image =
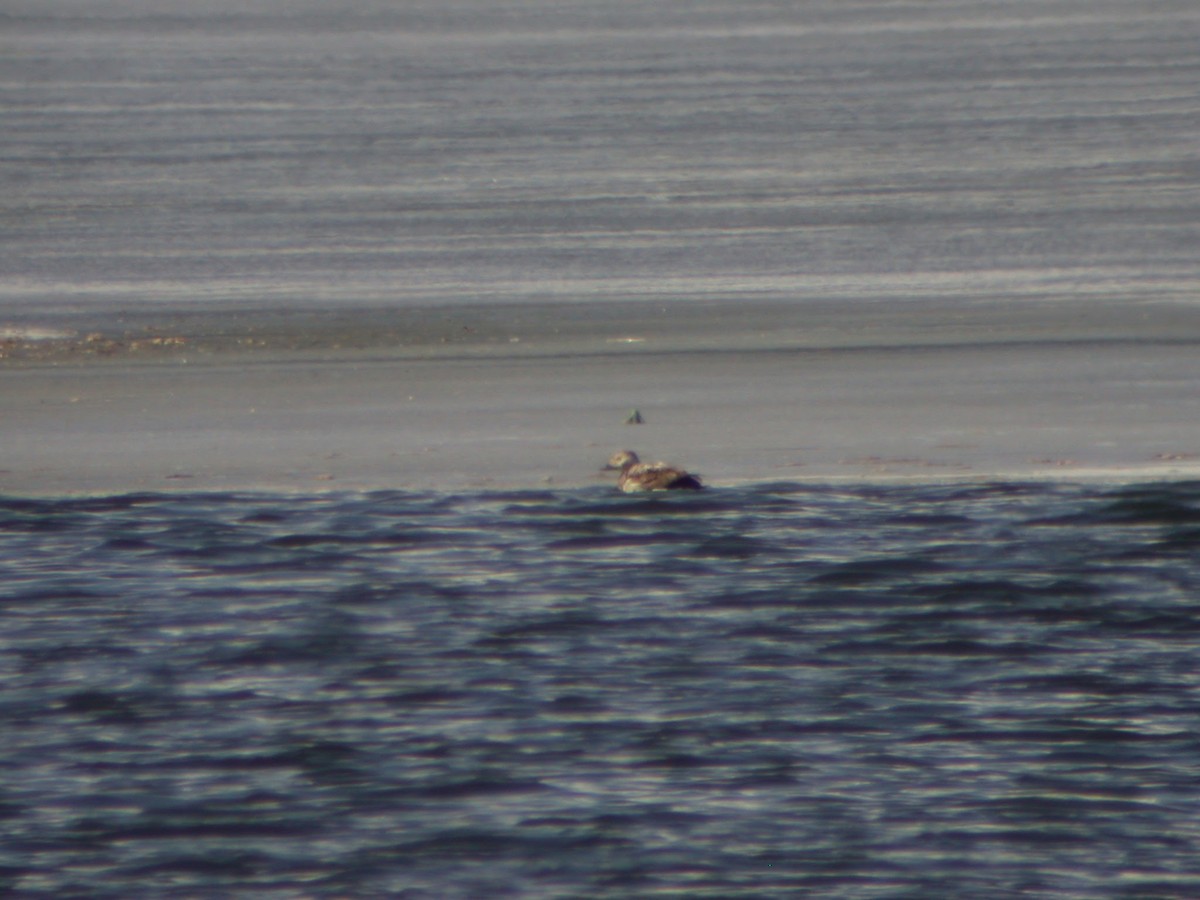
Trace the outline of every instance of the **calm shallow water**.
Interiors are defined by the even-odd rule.
[[[1185,897],[1200,891],[1200,614],[1200,483],[1108,487],[1030,485],[812,487],[777,483],[684,496],[626,497],[604,489],[466,494],[375,493],[309,496],[162,494],[0,502],[0,817],[0,888],[14,896],[480,896]]]
[[[801,5],[770,2],[408,0],[151,2],[147,0],[6,0],[0,40],[0,217],[0,309],[9,324],[106,331],[132,310],[345,309],[372,306],[635,300],[736,302],[747,297],[854,303],[947,297],[1196,302],[1199,209],[1195,160],[1198,14],[1194,4],[1046,0],[1008,3],[811,0]]]

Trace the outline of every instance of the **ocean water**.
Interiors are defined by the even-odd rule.
[[[769,483],[677,496],[624,496],[605,488],[478,493],[158,494],[0,501],[0,889],[11,897],[251,896],[260,897],[1196,897],[1200,882],[1200,484],[811,485]]]
[[[852,303],[941,297],[1195,302],[1200,224],[1196,158],[1199,9],[1190,1],[1079,0],[894,2],[890,0],[706,0],[681,4],[667,0],[409,0],[203,0],[8,0],[0,12],[0,221],[0,316],[27,326],[104,330],[105,321],[74,322],[99,310],[111,318],[133,311],[280,309],[627,300],[736,302],[747,297]]]
[[[607,488],[474,493],[169,493],[0,501],[0,894],[22,897],[1194,897],[1200,894],[1200,654],[1197,609],[1200,484],[756,485],[678,497],[620,497]],[[183,338],[254,358],[240,315],[333,357],[365,331],[387,344],[447,342],[446,310],[472,305],[489,312],[452,326],[509,341],[547,334],[627,336],[626,310],[704,313],[734,349],[771,335],[790,346],[882,325],[906,347],[988,338],[1039,342],[1043,384],[990,392],[1027,412],[1066,369],[1042,313],[1143,354],[1136,360],[1095,343],[1113,394],[1070,395],[1054,425],[1147,408],[1144,374],[1165,352],[1138,335],[1190,339],[1176,314],[1200,297],[1196,3],[1116,0],[701,2],[598,0],[108,0],[6,0],[0,21],[0,341],[70,345],[4,377],[5,396],[57,442],[139,433],[104,408],[91,432],[63,427],[82,392],[25,403],[20,386],[96,349]],[[1145,454],[1193,452],[1177,406],[1135,430],[1164,440]],[[223,412],[221,399],[189,406],[164,393],[155,403],[185,411],[175,436]],[[763,383],[716,378],[704,386],[734,407]],[[1183,364],[1158,379],[1183,399],[1194,376]],[[690,440],[705,427],[728,433],[732,419],[694,414]],[[289,446],[348,424],[316,419]],[[834,391],[833,417],[860,410]],[[238,437],[263,437],[257,418]]]

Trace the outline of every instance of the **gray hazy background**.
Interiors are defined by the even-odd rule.
[[[531,2],[87,2],[7,0],[0,7],[0,486],[9,491],[114,490],[168,485],[261,487],[581,484],[621,444],[695,466],[715,483],[766,478],[1176,477],[1200,474],[1200,11],[1196,2],[1073,0],[782,3],[595,0]],[[648,424],[633,431],[619,424],[637,406]]]
[[[1200,242],[1200,6],[1192,2],[1069,0],[898,2],[627,2],[620,0],[373,2],[91,2],[8,0],[0,8],[0,217],[0,308],[50,310],[86,304],[356,305],[544,300],[780,298],[789,301],[1088,297],[1120,301],[1195,300]]]

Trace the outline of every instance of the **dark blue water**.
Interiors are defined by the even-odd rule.
[[[1200,884],[1200,483],[1122,487],[999,485],[828,488],[777,484],[665,497],[628,497],[601,489],[460,495],[399,493],[309,496],[172,494],[0,502],[0,892],[10,896],[498,897],[763,896],[876,897],[1196,897]]]

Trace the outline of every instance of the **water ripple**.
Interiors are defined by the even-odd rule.
[[[1200,560],[1195,539],[1200,483],[1109,488],[1009,484],[899,487],[769,484],[682,497],[627,497],[600,490],[451,494],[388,492],[343,495],[171,494],[59,500],[0,499],[0,679],[0,814],[8,837],[0,849],[0,889],[18,895],[119,897],[151,892],[356,896],[947,896],[1122,896],[1190,896],[1200,885],[1195,721],[1200,709]]]

